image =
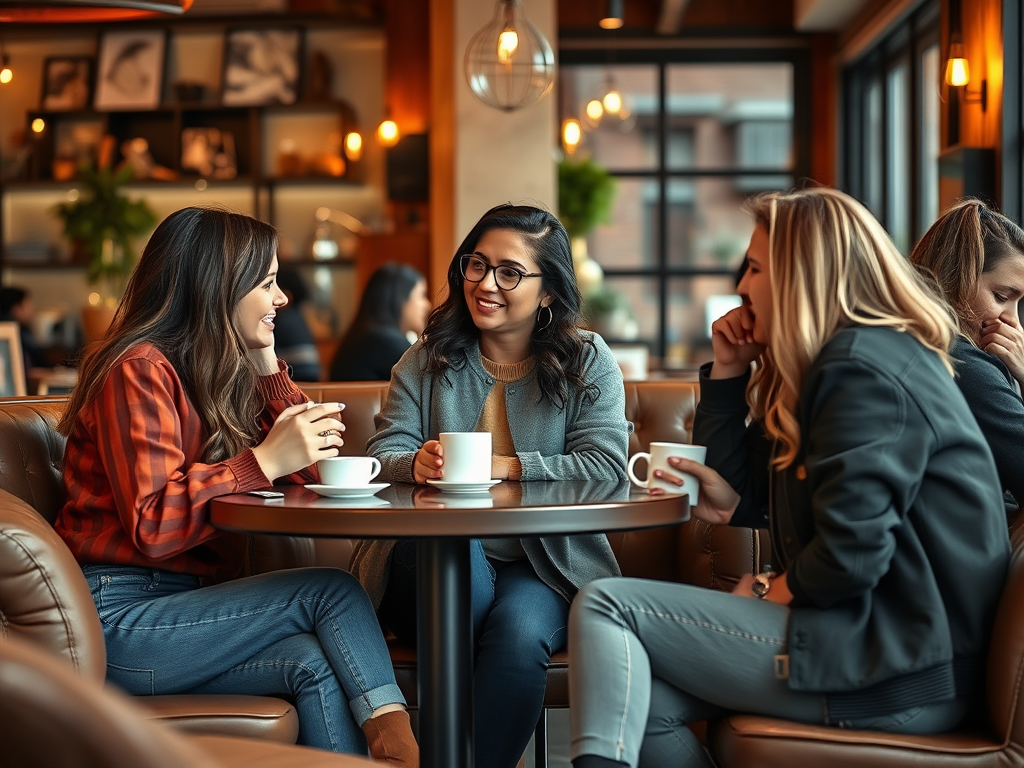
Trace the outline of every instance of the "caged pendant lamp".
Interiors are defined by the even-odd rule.
[[[552,49],[545,37],[527,20],[519,0],[498,0],[494,16],[488,24],[474,35],[465,51],[464,70],[469,87],[475,96],[490,106],[508,112],[527,106],[543,98],[553,88],[555,65]]]

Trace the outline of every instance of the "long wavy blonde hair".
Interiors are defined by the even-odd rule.
[[[779,470],[792,465],[800,448],[800,428],[795,411],[804,376],[827,342],[840,330],[851,325],[886,326],[908,333],[939,356],[951,376],[953,371],[948,352],[956,331],[955,314],[896,249],[887,233],[865,207],[850,196],[834,189],[822,187],[787,193],[770,193],[753,198],[746,203],[757,224],[768,232],[771,291],[773,304],[768,347],[752,377],[748,393],[753,416],[763,418],[767,434],[782,445],[772,464]]]

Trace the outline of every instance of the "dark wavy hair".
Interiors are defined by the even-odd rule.
[[[105,338],[88,348],[67,408],[57,428],[63,435],[71,434],[80,411],[97,397],[112,367],[127,350],[138,344],[149,341],[170,360],[203,424],[204,442],[201,455],[208,462],[223,460],[255,445],[258,434],[258,417],[264,406],[256,388],[259,376],[232,318],[238,302],[266,277],[277,248],[277,232],[272,226],[245,215],[211,208],[188,207],[173,213],[157,226],[130,278],[124,295]]]
[[[601,394],[598,385],[586,381],[588,348],[595,349],[593,342],[579,333],[581,298],[574,270],[569,238],[562,224],[549,212],[530,206],[502,204],[487,211],[469,233],[457,250],[449,266],[447,277],[448,295],[444,302],[432,311],[424,335],[424,346],[427,353],[427,373],[443,376],[447,368],[460,369],[467,363],[467,350],[475,347],[479,334],[466,303],[459,261],[463,254],[473,253],[484,234],[493,230],[506,230],[520,234],[538,264],[543,288],[551,298],[551,323],[532,332],[530,347],[536,362],[541,395],[561,408],[566,406],[571,388],[593,402]]]
[[[982,274],[992,271],[1010,255],[1024,255],[1024,230],[1007,217],[989,208],[982,200],[965,198],[944,211],[915,246],[909,258],[919,271],[935,282],[938,289],[956,312],[961,335],[975,344],[973,328],[978,319],[971,307]]]

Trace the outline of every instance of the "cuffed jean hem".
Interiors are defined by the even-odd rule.
[[[398,703],[407,706],[406,700],[397,684],[386,684],[386,685],[367,691],[355,699],[349,701],[349,707],[357,723],[361,727],[370,717],[373,711],[387,705]]]

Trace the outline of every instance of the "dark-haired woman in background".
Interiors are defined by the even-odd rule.
[[[391,370],[411,344],[408,335],[419,336],[424,330],[432,306],[427,295],[425,278],[413,267],[397,263],[387,263],[378,268],[367,282],[355,319],[342,339],[331,363],[330,381],[368,381],[389,380]]]
[[[82,567],[103,624],[110,680],[135,695],[182,693],[288,695],[297,705],[300,743],[332,751],[362,753],[391,765],[418,766],[418,751],[384,640],[368,599],[356,581],[338,568],[298,569],[241,578],[246,538],[214,528],[209,519],[209,501],[217,496],[272,488],[272,482],[318,482],[314,461],[339,454],[344,427],[338,403],[310,404],[275,353],[274,320],[287,299],[277,284],[277,233],[271,226],[247,216],[214,209],[187,208],[167,216],[150,237],[105,339],[88,351],[59,429],[67,438],[63,474],[68,498],[54,526]]]
[[[959,202],[940,216],[915,247],[909,259],[923,272],[933,278],[957,315],[960,334],[949,353],[955,362],[958,384],[992,450],[1003,489],[1014,497],[1007,503],[1014,508],[1024,502],[1024,403],[1020,394],[1024,379],[1024,332],[1021,327],[1018,306],[1024,295],[1024,232],[1016,223],[987,207],[982,201],[972,199]]]
[[[578,328],[580,302],[568,236],[554,215],[533,207],[502,205],[487,212],[464,240],[448,267],[448,298],[431,315],[424,337],[395,366],[387,398],[367,449],[382,462],[382,478],[419,483],[443,477],[444,461],[437,436],[448,431],[490,431],[493,445],[492,478],[523,480],[624,480],[629,431],[621,372],[601,337]],[[475,764],[486,768],[513,768],[523,753],[541,711],[549,656],[565,646],[569,604],[579,588],[590,580],[620,573],[606,536],[599,535],[474,541],[471,550],[473,620],[476,655],[474,682]],[[370,594],[382,622],[404,640],[415,641],[416,547],[412,540],[358,542],[352,570]]]

